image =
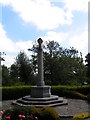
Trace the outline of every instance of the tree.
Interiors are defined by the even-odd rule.
[[[34,79],[34,77],[32,69],[32,64],[31,64],[29,59],[25,53],[24,52],[20,52],[17,56],[16,59],[16,63],[15,61],[14,65],[11,66],[11,75],[13,78],[13,74],[15,78],[19,80],[17,81],[24,82],[22,83],[29,84],[27,83],[31,84]]]
[[[90,53],[88,53],[85,58],[86,58],[85,63],[86,61],[87,73],[88,81],[90,84]]]
[[[4,65],[2,67],[2,84],[3,86],[7,86],[11,84],[10,77],[9,76],[9,72],[8,68]]]
[[[13,84],[18,82],[19,77],[18,72],[18,67],[14,64],[12,64],[10,68],[10,79],[11,79]]]
[[[83,82],[85,79],[85,67],[83,63],[82,55],[80,52],[80,56],[78,56],[79,52],[75,49],[72,47],[69,49],[65,49],[58,44],[60,43],[53,41],[49,41],[45,47],[44,45],[43,51],[44,67],[44,75],[45,83],[48,84],[54,85],[63,84],[75,84],[79,83],[79,84]],[[32,47],[33,53],[32,62],[34,67],[32,68],[37,68],[37,50],[38,46],[36,45],[34,45],[33,49]]]

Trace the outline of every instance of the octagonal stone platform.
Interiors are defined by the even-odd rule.
[[[67,105],[67,100],[62,97],[59,97],[55,95],[51,95],[51,91],[50,93],[51,87],[49,86],[32,86],[31,89],[31,95],[25,96],[16,100],[17,101],[13,101],[13,105],[14,104],[22,106],[34,106],[38,107],[49,106],[54,106]]]
[[[50,97],[42,98],[33,98],[29,95],[24,97],[23,97],[15,101],[13,101],[14,106],[15,105],[26,106],[34,106],[39,107],[48,106],[52,106],[50,107],[56,106],[67,105],[67,100],[65,99],[62,98],[64,97],[57,97],[59,96],[51,95]]]

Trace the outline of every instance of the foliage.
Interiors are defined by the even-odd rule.
[[[90,86],[84,86],[80,87],[74,86],[52,86],[51,89],[51,93],[54,95],[63,96],[64,97],[71,98],[86,99],[87,99],[87,95],[88,95],[90,90]],[[3,100],[16,99],[22,97],[26,95],[29,95],[30,93],[30,86],[14,86],[10,87],[2,87],[2,98]]]
[[[57,120],[58,118],[58,114],[53,108],[49,107],[43,107],[40,112],[40,120]]]
[[[90,104],[90,92],[87,97],[88,97],[88,101]]]
[[[37,108],[33,106],[31,107],[27,107],[23,106],[25,107],[21,106],[23,107],[17,106],[16,105],[13,109],[7,110],[6,110],[2,116],[2,119],[5,120],[6,120],[6,116],[9,116],[11,120],[19,120],[23,119],[30,120],[57,120],[58,116],[58,114],[53,108],[49,107]]]
[[[86,61],[85,59],[87,70],[87,75],[89,84],[90,82],[90,54],[89,52],[86,56]]]
[[[88,71],[88,76],[89,74],[89,53],[86,57],[86,67],[83,61],[82,55],[81,51],[79,54],[78,50],[77,50],[72,47],[68,49],[69,48],[64,48],[60,46],[58,42],[52,41],[48,41],[43,48],[43,52],[44,68],[44,79],[46,84],[53,85],[80,85],[87,81],[87,83],[90,79],[90,78],[87,78],[86,72]],[[36,85],[38,77],[37,72],[38,74],[37,54],[38,46],[36,42],[31,49],[29,49],[32,54],[30,58],[29,58],[24,51],[20,52],[16,57],[15,62],[10,66],[12,67],[8,68],[5,66],[3,67],[2,65],[2,73],[3,85],[5,86],[9,85],[22,84],[22,83],[27,85],[28,84],[32,85]],[[87,69],[88,67],[88,70]]]
[[[19,82],[23,82],[25,84],[29,84],[27,83],[32,84],[32,80],[34,84],[35,80],[35,79],[32,68],[32,64],[31,64],[29,59],[25,53],[24,52],[20,52],[17,56],[16,58],[16,62],[12,65],[11,64],[10,75],[12,80],[16,80],[14,81],[18,83]]]
[[[87,96],[78,92],[74,91],[64,91],[64,96],[68,98],[80,99],[87,100]]]
[[[44,58],[43,57],[44,61],[44,75],[46,84],[55,85],[61,84],[64,85],[74,85],[81,84],[85,81],[86,81],[87,77],[86,79],[86,68],[84,64],[83,65],[83,60],[81,52],[79,56],[77,55],[79,54],[77,50],[72,47],[69,49],[65,49],[60,46],[58,42],[53,41],[49,41],[46,45],[47,46],[44,46],[43,54]],[[33,51],[33,55],[32,62],[34,66],[37,66],[37,47],[39,47],[35,44],[32,49]]]
[[[12,100],[17,99],[26,95],[30,94],[30,86],[13,86],[9,87],[2,87],[2,98],[3,100],[7,100],[14,99]]]
[[[72,120],[84,120],[88,118],[90,118],[90,114],[88,113],[82,113],[80,114],[79,114],[73,117]]]
[[[84,87],[84,88],[83,87],[76,87],[76,86],[52,86],[51,92],[52,91],[52,94],[58,95],[58,96],[63,96],[68,98],[83,99],[87,100],[87,96],[83,94],[82,90],[85,90],[86,91],[85,89],[87,89],[87,87]],[[87,91],[88,93],[89,91]],[[90,86],[89,89],[90,89]],[[83,88],[83,89],[82,88]],[[80,92],[79,91],[80,91]]]
[[[2,85],[6,85],[6,86],[10,85],[10,81],[9,72],[8,68],[4,65],[2,67]]]

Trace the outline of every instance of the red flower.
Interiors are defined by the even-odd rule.
[[[7,118],[5,119],[9,119],[10,120],[10,115],[5,117]]]
[[[20,118],[26,119],[25,118],[25,116],[20,114],[19,117]]]
[[[5,112],[2,111],[0,111],[3,116],[3,114]]]
[[[22,115],[20,113],[19,118],[22,118]]]
[[[22,118],[25,119],[25,117],[26,116],[22,115]]]

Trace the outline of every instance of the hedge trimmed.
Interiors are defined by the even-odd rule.
[[[51,90],[53,95],[54,94],[55,94],[59,96],[66,96],[67,91],[68,92],[72,92],[71,93],[74,91],[75,93],[75,91],[85,95],[88,95],[90,92],[90,85],[86,85],[88,86],[52,86]],[[68,98],[68,95],[67,96]]]
[[[87,96],[90,92],[89,93],[90,89],[90,85],[86,86],[81,86],[83,87],[77,86],[53,86],[51,87],[51,91],[52,95],[56,95],[69,98],[74,98],[83,99],[87,99]],[[11,100],[18,99],[19,98],[30,94],[30,88],[32,87],[28,86],[13,86],[11,87],[2,87],[2,99],[4,100],[8,100],[13,99]]]
[[[11,87],[2,87],[2,100],[8,100],[13,99],[11,100],[17,99],[26,95],[29,95],[30,93],[30,86],[13,86]]]

